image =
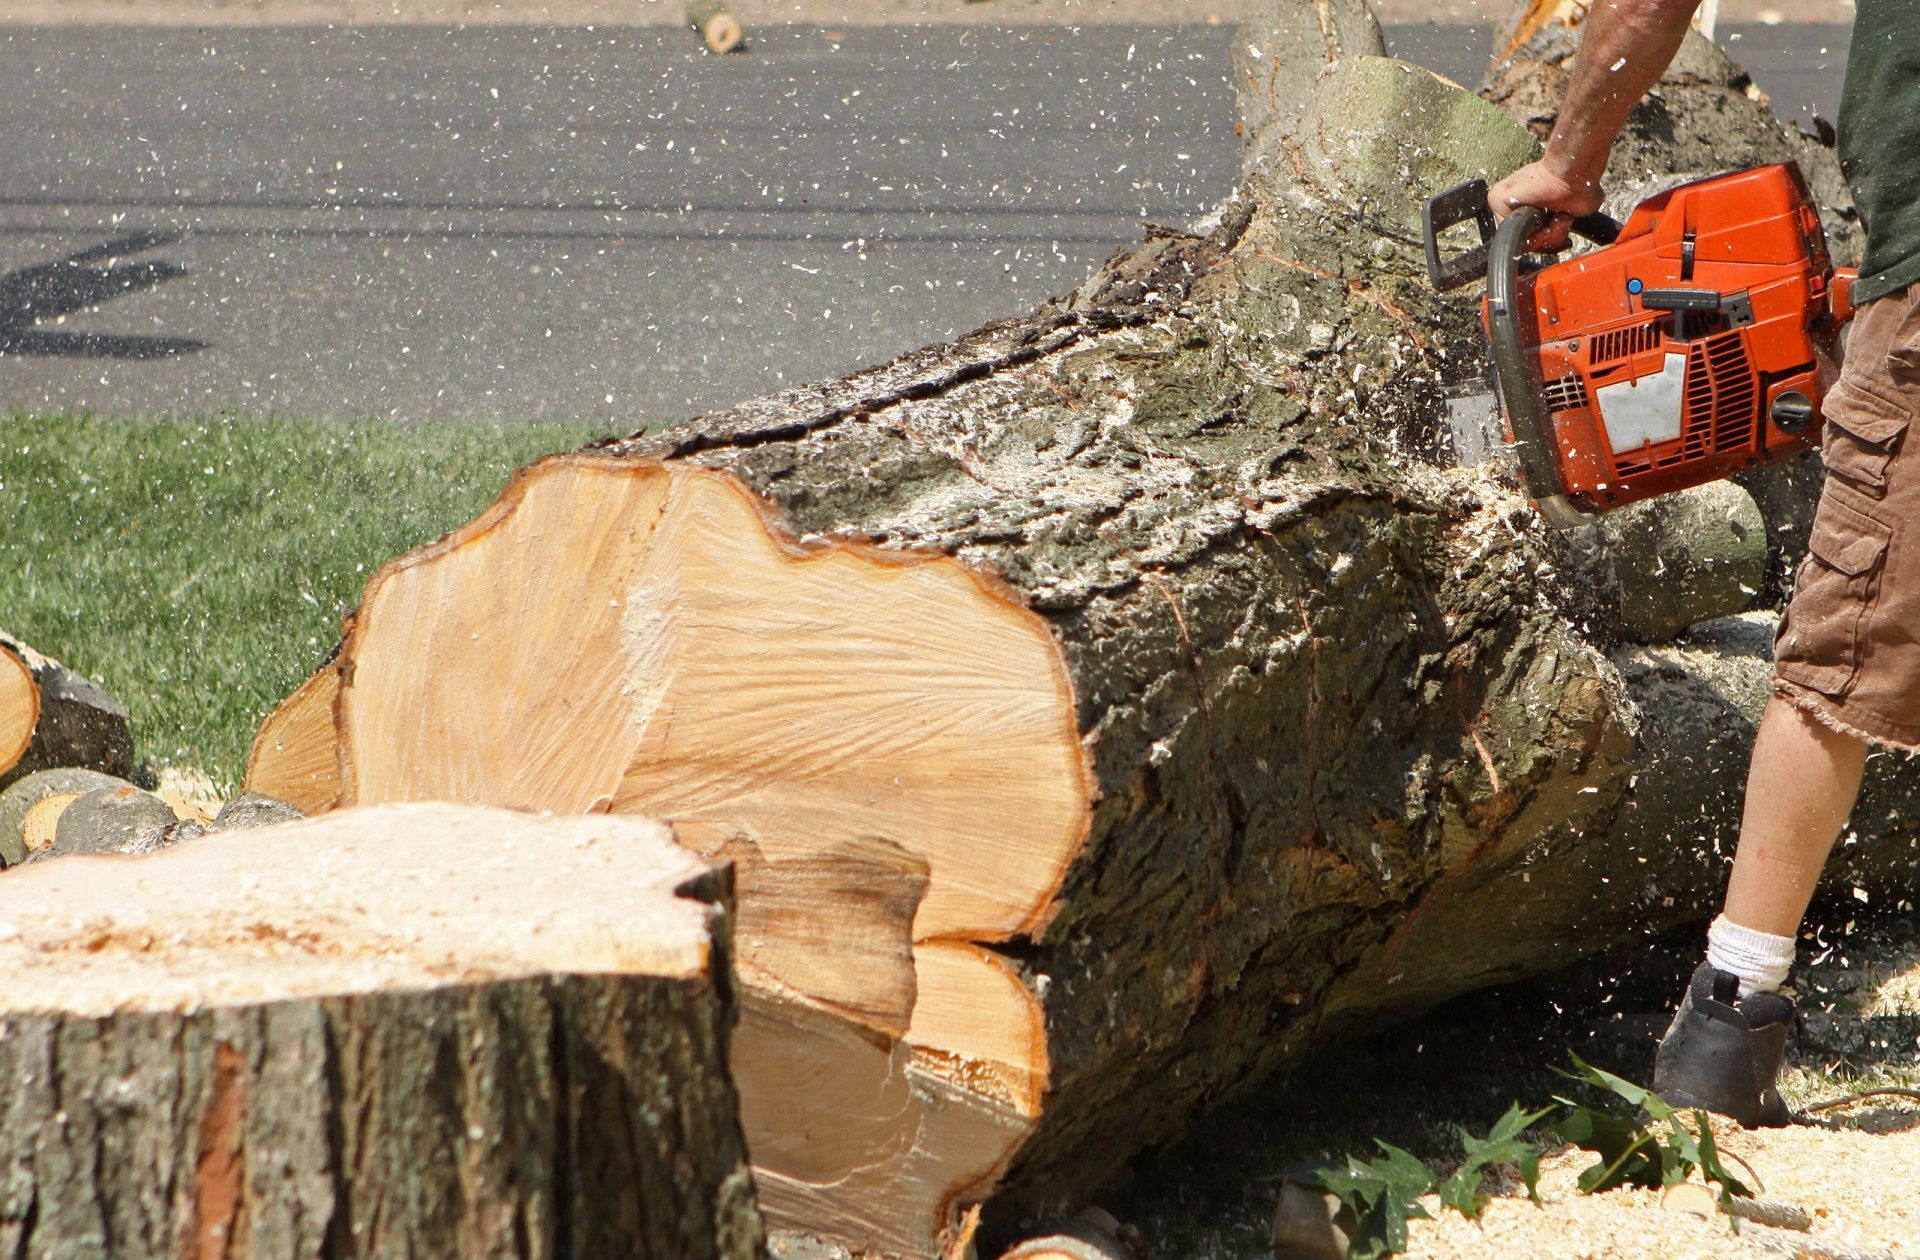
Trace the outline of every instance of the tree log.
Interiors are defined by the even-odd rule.
[[[1231,57],[1239,116],[1237,127],[1244,148],[1244,166],[1251,172],[1273,160],[1273,150],[1288,140],[1294,129],[1291,123],[1311,111],[1317,76],[1329,65],[1347,56],[1385,56],[1384,37],[1367,0],[1321,0],[1314,4],[1273,4],[1240,25],[1233,42]]]
[[[75,857],[37,864],[0,879],[0,1080],[0,1231],[10,1255],[370,1256],[374,1255],[752,1257],[762,1244],[725,1057],[732,1008],[725,875],[672,846],[664,827],[634,819],[555,819],[438,805],[358,811],[308,823],[197,838],[148,857]]]
[[[0,644],[0,773],[10,770],[24,755],[30,745],[39,719],[40,703],[39,689],[31,670],[21,658],[4,644]]]
[[[0,790],[31,773],[50,768],[79,767],[125,778],[135,772],[134,747],[126,709],[95,683],[0,630]],[[20,741],[21,719],[29,714],[26,741],[10,758],[8,754]],[[26,696],[20,669],[30,676],[31,698]]]
[[[1431,190],[1513,168],[1535,152],[1527,131],[1476,97],[1409,65],[1349,53],[1317,80],[1306,116],[1274,115],[1246,184],[1202,233],[1156,230],[1065,300],[883,366],[525,468],[482,518],[375,574],[331,664],[269,722],[256,771],[296,763],[319,807],[432,797],[665,817],[695,851],[740,860],[745,1011],[734,1057],[759,1184],[773,1221],[888,1255],[956,1254],[981,1218],[989,1241],[1028,1213],[1069,1209],[1133,1152],[1331,1036],[1701,915],[1718,883],[1765,663],[1748,627],[1687,647],[1619,649],[1619,591],[1540,523],[1501,471],[1440,465],[1445,392],[1473,373],[1483,351],[1473,305],[1425,287],[1418,210]],[[1910,884],[1911,860],[1862,843],[1848,861]],[[1866,832],[1891,836],[1915,811],[1901,794]]]

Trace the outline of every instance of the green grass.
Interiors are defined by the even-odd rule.
[[[238,778],[253,730],[262,716],[313,669],[336,640],[339,620],[356,603],[368,575],[383,562],[470,518],[494,498],[511,469],[549,451],[578,445],[596,435],[582,426],[529,426],[515,429],[354,427],[264,420],[128,421],[92,417],[0,415],[0,625],[99,681],[128,705],[141,756],[153,766],[194,766],[228,787]]]

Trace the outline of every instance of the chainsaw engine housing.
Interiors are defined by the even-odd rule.
[[[1712,481],[1804,451],[1819,440],[1822,394],[1814,337],[1836,318],[1834,275],[1816,208],[1797,167],[1774,164],[1679,186],[1643,202],[1622,226],[1615,242],[1518,277],[1511,309],[1529,357],[1526,382],[1502,381],[1503,391],[1536,390],[1561,494],[1580,512],[1597,513],[1640,499]],[[1499,310],[1483,302],[1490,337]]]

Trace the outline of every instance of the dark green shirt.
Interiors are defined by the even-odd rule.
[[[1839,123],[1839,157],[1865,226],[1867,243],[1853,300],[1860,304],[1903,289],[1920,280],[1920,0],[1858,0]]]

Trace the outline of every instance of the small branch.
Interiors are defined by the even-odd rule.
[[[1869,1098],[1885,1096],[1900,1097],[1920,1101],[1920,1089],[1900,1087],[1882,1087],[1855,1092],[1825,1101],[1805,1108],[1804,1112],[1810,1115],[1838,1108]]]

